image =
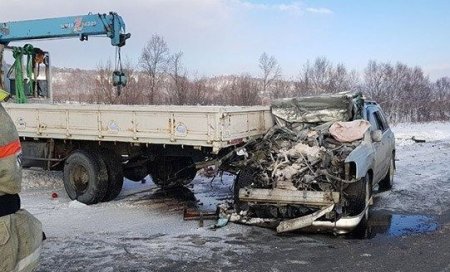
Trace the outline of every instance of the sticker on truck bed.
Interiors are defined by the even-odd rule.
[[[26,123],[22,117],[21,117],[17,119],[16,126],[19,129],[25,129],[26,127]]]
[[[187,127],[182,123],[178,123],[175,128],[175,136],[182,137],[188,136],[187,135]]]
[[[111,120],[108,125],[108,132],[116,134],[117,133],[120,131],[120,127],[116,124],[114,120]]]

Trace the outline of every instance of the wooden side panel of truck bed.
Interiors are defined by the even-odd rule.
[[[89,105],[67,104],[15,104],[9,103],[4,105],[16,125],[21,137],[75,140],[106,141],[152,144],[166,144],[209,147],[213,148],[213,153],[217,153],[220,149],[250,138],[261,136],[272,126],[273,122],[269,107],[256,106],[252,107],[189,106],[146,106],[124,105]]]

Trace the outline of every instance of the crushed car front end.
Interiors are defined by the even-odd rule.
[[[235,184],[235,212],[231,217],[231,221],[276,227],[278,233],[296,230],[309,231],[332,231],[339,234],[351,232],[366,218],[370,199],[370,185],[368,181],[373,155],[368,122],[362,119],[362,113],[364,102],[361,94],[346,94],[288,99],[273,102],[272,111],[276,125],[261,139],[250,142],[236,151],[234,156],[225,161],[224,165],[238,174]]]

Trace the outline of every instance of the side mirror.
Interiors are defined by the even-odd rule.
[[[376,130],[371,132],[371,138],[373,142],[381,142],[382,138],[382,131],[380,130]]]

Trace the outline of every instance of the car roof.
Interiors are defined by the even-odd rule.
[[[374,101],[368,100],[366,100],[364,101],[366,105],[376,105],[376,106],[379,104]]]

